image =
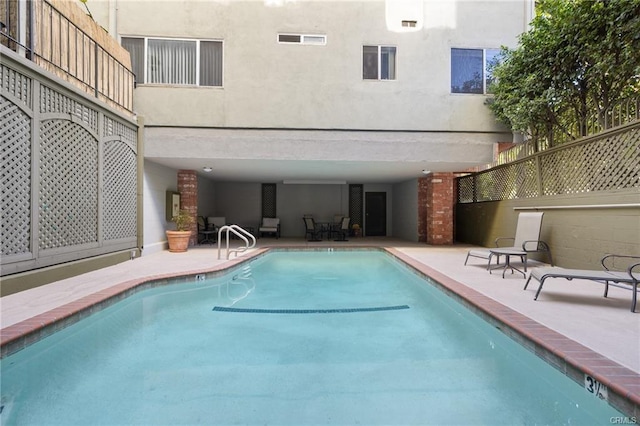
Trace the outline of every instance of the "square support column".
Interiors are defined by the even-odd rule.
[[[453,244],[454,240],[455,180],[455,175],[452,173],[432,173],[425,177],[418,180],[418,225],[419,241],[434,245],[442,245]]]
[[[197,239],[198,235],[197,230],[198,193],[198,180],[196,172],[192,170],[179,170],[177,175],[178,181],[177,185],[180,196],[180,209],[188,211],[192,217],[191,230],[192,233],[190,239],[189,245],[193,246],[197,244]]]

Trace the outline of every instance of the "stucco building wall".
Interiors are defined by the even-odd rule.
[[[183,3],[171,1],[102,1],[91,5],[95,17],[116,37],[162,37],[221,41],[223,45],[223,78],[221,87],[197,87],[139,84],[135,91],[134,110],[145,119],[145,159],[164,164],[181,161],[175,169],[183,169],[193,158],[208,158],[210,164],[234,161],[237,180],[217,181],[213,175],[214,201],[200,190],[198,213],[224,215],[231,221],[252,222],[261,215],[254,191],[263,181],[260,171],[294,162],[303,169],[335,167],[343,171],[372,167],[379,171],[376,182],[347,179],[347,183],[365,183],[365,192],[382,187],[387,196],[387,234],[417,238],[406,231],[418,222],[418,206],[405,206],[401,214],[394,199],[394,187],[400,191],[402,198],[413,199],[401,182],[384,180],[387,162],[400,160],[420,172],[420,161],[428,160],[438,165],[438,172],[457,171],[491,161],[495,142],[511,142],[512,134],[495,120],[485,104],[486,95],[451,94],[451,48],[489,49],[515,45],[531,17],[532,1],[436,2],[419,0],[307,1],[202,1]],[[397,49],[396,78],[392,80],[363,80],[363,49],[365,45],[393,46]],[[287,186],[278,181],[278,211],[283,215],[284,235],[298,235],[304,231],[297,209],[286,204],[286,200],[312,199],[319,189],[318,185]],[[279,33],[326,35],[326,45],[282,44],[277,41]],[[346,212],[345,199],[332,188],[322,207],[310,212],[326,216]],[[402,21],[415,22],[415,27],[403,27]]]

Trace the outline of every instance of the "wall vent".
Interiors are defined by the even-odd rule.
[[[278,43],[287,44],[295,44],[318,45],[326,45],[326,35],[299,34],[281,33],[283,34],[278,34]]]

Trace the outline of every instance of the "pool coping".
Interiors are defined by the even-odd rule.
[[[149,288],[196,281],[196,276],[203,275],[208,279],[223,274],[239,265],[252,261],[268,252],[269,248],[259,248],[245,256],[231,259],[224,263],[211,267],[174,273],[157,274],[131,279],[98,291],[35,316],[0,329],[0,360],[25,348],[93,314],[134,294]]]
[[[626,415],[636,419],[640,418],[640,375],[602,355],[475,290],[426,265],[395,248],[362,245],[356,246],[332,248],[336,251],[374,250],[386,252],[406,265],[420,275],[428,279],[437,287],[521,345],[586,389],[585,381],[587,375],[608,387],[608,403]],[[194,282],[200,274],[210,278],[220,275],[240,265],[254,260],[271,251],[327,251],[326,247],[279,246],[261,248],[225,263],[204,269],[148,276],[129,280],[71,302],[2,329],[0,336],[0,360],[99,311],[136,293],[149,288],[172,284]]]
[[[400,260],[422,276],[431,280],[437,287],[494,326],[506,335],[551,365],[578,384],[584,387],[587,374],[608,388],[608,403],[632,419],[638,419],[640,414],[640,374],[547,327],[532,319],[461,283],[426,265],[394,248],[384,248],[384,250]]]

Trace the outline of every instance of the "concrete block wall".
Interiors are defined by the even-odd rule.
[[[619,254],[640,256],[640,193],[636,189],[567,195],[561,195],[522,199],[462,204],[457,204],[457,218],[456,231],[457,241],[492,248],[497,237],[514,237],[519,212],[538,211],[544,212],[541,235],[541,239],[548,243],[551,249],[555,265],[567,268],[584,269],[601,269],[600,260],[605,254]],[[531,255],[531,259],[547,261],[546,257],[542,255]]]

